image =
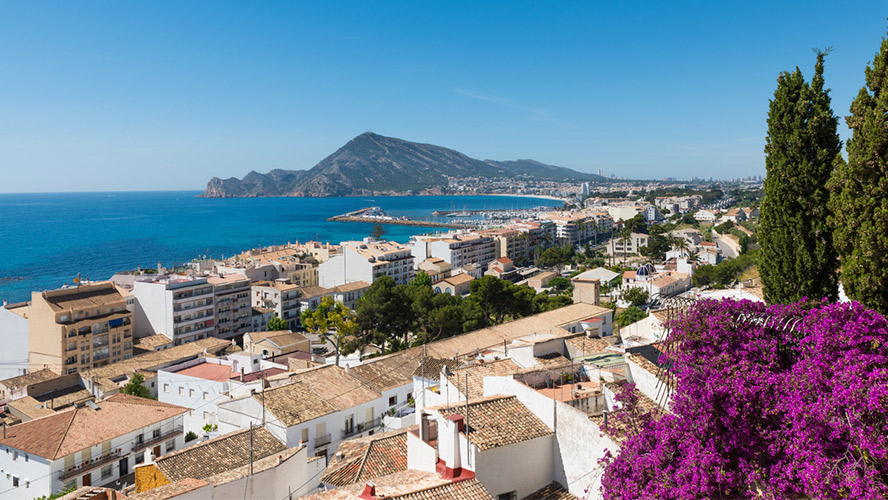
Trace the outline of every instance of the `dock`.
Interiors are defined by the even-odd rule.
[[[481,221],[457,221],[441,222],[422,220],[416,220],[403,217],[394,217],[386,215],[379,207],[369,207],[328,218],[327,221],[352,222],[379,224],[400,225],[409,226],[454,229],[473,229],[479,226]]]

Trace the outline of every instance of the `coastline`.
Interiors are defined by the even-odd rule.
[[[530,198],[535,199],[544,199],[553,201],[557,201],[562,203],[566,203],[568,201],[565,199],[547,195],[538,195],[518,194],[496,193],[492,193],[490,194],[475,194],[478,196],[487,196],[510,197]]]

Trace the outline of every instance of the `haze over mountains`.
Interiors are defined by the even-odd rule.
[[[541,180],[566,181],[584,181],[605,180],[601,176],[579,172],[570,169],[548,165],[532,160],[500,161],[474,159],[454,150],[438,146],[407,141],[367,132],[356,137],[309,170],[273,170],[266,174],[252,171],[242,179],[232,178],[227,179],[211,178],[202,197],[247,197],[280,196],[321,197],[370,195],[384,193],[418,193],[424,190],[447,188],[449,177],[467,177],[506,178],[520,176],[529,176]]]

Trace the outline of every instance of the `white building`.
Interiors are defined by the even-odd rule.
[[[299,323],[301,307],[302,288],[282,280],[271,281],[257,281],[252,284],[251,292],[252,306],[272,310],[274,316],[284,319],[290,329],[296,329]]]
[[[33,498],[66,490],[69,486],[110,485],[132,472],[134,466],[182,448],[184,443],[183,416],[187,409],[155,401],[122,394],[117,394],[105,400],[92,402],[7,428],[0,444],[5,453],[0,453],[0,489],[11,498]]]
[[[208,281],[214,288],[216,326],[215,337],[230,339],[239,337],[252,329],[252,312],[250,295],[251,291],[250,280],[240,275],[235,274],[227,276],[208,276]]]
[[[412,250],[413,255],[417,264],[429,258],[439,258],[449,263],[453,270],[469,264],[475,264],[484,267],[497,256],[497,246],[494,238],[475,233],[452,233],[441,237],[421,238],[415,238]]]
[[[27,311],[28,307],[27,303],[8,304],[5,300],[0,310],[0,341],[4,347],[0,356],[0,380],[21,375],[23,371],[27,369],[29,356],[28,327]]]
[[[335,255],[319,266],[319,286],[326,288],[332,288],[337,286],[360,281],[372,283],[381,276],[389,276],[398,284],[407,284],[413,277],[413,258],[410,248],[392,241],[376,241],[368,238],[361,242],[342,242],[342,254]]]
[[[143,280],[134,281],[133,294],[137,300],[134,316],[135,334],[140,337],[158,334],[163,334],[172,339],[175,345],[215,336],[215,320],[214,287],[205,278],[171,275]]]

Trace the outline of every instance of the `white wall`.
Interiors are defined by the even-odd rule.
[[[28,335],[28,320],[8,310],[4,307],[0,307],[0,342],[4,346],[0,355],[0,380],[22,375],[21,368],[27,368],[29,356]]]
[[[495,498],[501,494],[517,490],[517,498],[523,498],[551,483],[553,479],[553,451],[554,435],[548,435],[506,446],[476,452],[474,456],[476,477]]]

